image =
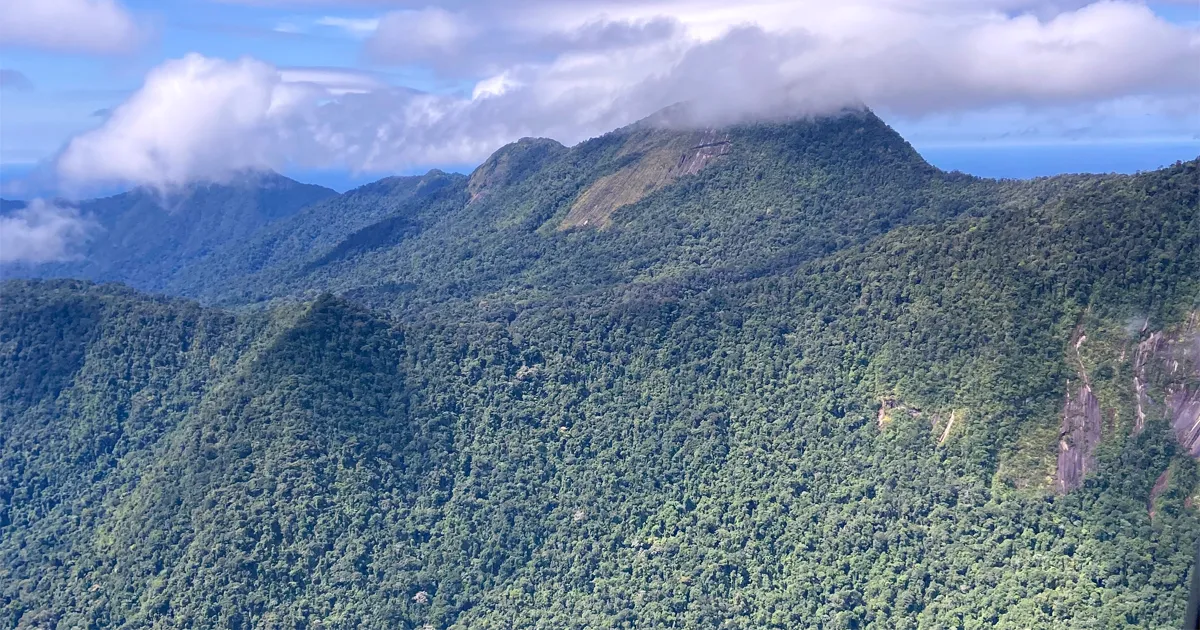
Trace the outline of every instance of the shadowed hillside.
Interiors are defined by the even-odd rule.
[[[11,264],[0,267],[0,275],[7,277],[67,277],[126,283],[145,290],[162,290],[176,274],[186,273],[225,247],[243,241],[272,223],[289,217],[308,205],[336,196],[336,192],[322,187],[299,183],[274,173],[243,173],[230,182],[222,184],[193,184],[179,189],[163,191],[142,188],[111,197],[82,202],[79,206],[80,215],[88,222],[86,242],[72,259],[59,263],[32,266]]]

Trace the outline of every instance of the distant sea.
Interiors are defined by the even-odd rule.
[[[1070,173],[1131,173],[1154,170],[1173,164],[1177,161],[1188,161],[1200,157],[1200,140],[1192,142],[1164,143],[1139,143],[1028,145],[923,146],[914,143],[915,148],[932,164],[944,170],[956,170],[982,177],[1024,179]]]
[[[932,164],[945,170],[956,170],[982,177],[1024,179],[1068,173],[1132,173],[1157,169],[1181,161],[1188,161],[1200,157],[1200,140],[1188,142],[1162,143],[1127,143],[1032,145],[969,145],[959,146],[914,144],[915,148]],[[333,170],[285,170],[284,174],[302,182],[322,185],[341,192],[393,175],[422,174],[424,170],[414,169],[409,171],[393,173],[353,173]],[[34,171],[34,165],[0,164],[0,197],[23,199],[39,196],[56,197],[56,191],[35,186],[18,185]],[[474,167],[470,165],[442,167],[447,172],[469,173]],[[117,193],[119,189],[97,190],[92,196]]]

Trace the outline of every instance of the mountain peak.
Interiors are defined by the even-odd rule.
[[[769,110],[747,112],[739,111],[729,111],[703,102],[687,101],[668,106],[622,129],[640,129],[645,128],[671,130],[721,129],[735,126],[758,123],[775,124],[799,121],[810,121],[833,120],[848,116],[859,116],[880,121],[867,106],[845,107],[820,113],[804,113],[785,108],[776,108]]]
[[[286,190],[305,189],[317,194],[324,193],[330,196],[338,194],[333,190],[322,186],[300,182],[270,169],[245,169],[236,172],[224,179],[195,182],[184,187],[170,196],[183,196],[194,194],[198,191],[211,190]],[[156,195],[158,191],[150,189]]]
[[[767,160],[757,168],[780,169],[777,160],[803,159],[801,170],[815,176],[833,168],[850,178],[855,171],[860,175],[877,169],[881,163],[932,173],[935,169],[926,164],[911,146],[868,108],[847,109],[824,116],[793,116],[770,120],[762,119],[716,126],[700,124],[704,116],[690,103],[679,103],[593,141],[597,146],[605,146],[613,171],[601,177],[579,195],[558,229],[609,227],[616,211],[638,202],[688,176],[694,176],[740,150],[743,154],[738,160]],[[749,186],[753,183],[737,178],[729,186]]]
[[[549,159],[557,156],[568,150],[565,146],[551,139],[526,137],[500,148],[472,173],[468,185],[468,190],[472,201],[493,189],[510,185],[520,181],[534,173]]]

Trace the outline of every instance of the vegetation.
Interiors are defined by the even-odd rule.
[[[473,311],[481,300],[523,302],[725,270],[739,276],[768,274],[876,236],[896,226],[940,220],[979,208],[1003,194],[1002,186],[940,172],[925,163],[907,143],[872,114],[825,120],[739,127],[728,131],[728,150],[694,175],[680,178],[615,211],[607,229],[562,229],[577,200],[594,198],[594,189],[636,200],[638,191],[615,190],[613,182],[645,182],[636,173],[641,168],[658,175],[664,152],[679,151],[668,162],[694,158],[688,140],[704,144],[704,134],[647,129],[635,124],[567,150],[550,142],[520,142],[503,149],[470,178],[451,182],[461,195],[444,203],[388,201],[396,210],[384,215],[377,197],[351,193],[275,227],[277,233],[310,234],[318,228],[338,239],[316,240],[306,252],[289,249],[283,256],[255,255],[277,261],[248,274],[236,265],[249,257],[239,252],[214,257],[174,285],[178,293],[230,305],[331,291],[388,311],[445,317]],[[329,256],[353,232],[388,234],[394,217],[409,217],[416,227],[356,257]],[[259,252],[271,252],[270,243],[254,244]],[[344,228],[325,225],[354,217]],[[219,281],[191,282],[199,274]]]
[[[225,184],[194,184],[171,190],[141,188],[115,196],[79,203],[80,214],[89,220],[88,239],[78,257],[60,263],[32,266],[11,264],[0,266],[0,274],[9,277],[67,277],[101,281],[122,282],[141,289],[157,291],[165,289],[176,274],[185,273],[225,247],[243,241],[272,223],[291,216],[303,208],[336,195],[334,191],[318,186],[299,183],[274,173],[243,173]],[[0,205],[0,212],[9,211],[7,207]]]
[[[728,151],[617,209],[606,226],[560,229],[575,203],[597,182],[633,181],[640,147],[677,146],[640,126],[569,148],[531,140],[504,149],[470,179],[435,172],[423,178],[387,180],[301,211],[175,278],[180,292],[251,309],[225,310],[78,281],[9,281],[0,297],[0,627],[105,628],[1166,628],[1179,624],[1200,524],[1193,506],[1200,470],[1172,433],[1166,405],[1150,405],[1144,430],[1136,432],[1135,347],[1158,330],[1186,353],[1200,304],[1200,160],[1137,176],[1083,176],[1020,182],[984,181],[932,169],[873,115],[731,129]],[[1053,480],[1064,395],[1086,370],[1106,419],[1093,473],[1074,492],[1055,494]],[[1186,360],[1182,370],[1149,369],[1148,398],[1200,385],[1200,376]]]

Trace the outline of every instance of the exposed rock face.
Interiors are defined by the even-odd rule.
[[[1197,329],[1200,322],[1200,313],[1193,313],[1184,329],[1174,334],[1155,333],[1140,344],[1135,364],[1135,386],[1138,398],[1138,424],[1134,431],[1140,430],[1148,409],[1154,404],[1154,400],[1146,394],[1147,382],[1152,381],[1162,388],[1166,415],[1181,446],[1193,457],[1200,457],[1200,333]]]
[[[1102,424],[1099,404],[1089,385],[1082,384],[1074,397],[1068,394],[1064,409],[1060,433],[1055,485],[1058,492],[1064,494],[1081,486],[1085,477],[1095,468],[1095,449],[1100,441]]]
[[[1136,419],[1132,434],[1136,435],[1144,430],[1148,417],[1167,417],[1178,441],[1191,456],[1200,458],[1200,329],[1200,312],[1193,313],[1181,330],[1170,332],[1153,332],[1138,344],[1133,366],[1134,370],[1133,384],[1136,398]]]
[[[1200,458],[1200,312],[1192,314],[1182,327],[1147,333],[1148,323],[1141,328],[1142,340],[1138,343],[1133,359],[1133,385],[1136,407],[1132,434],[1136,436],[1146,429],[1148,419],[1165,418],[1170,421],[1175,437],[1186,452],[1194,458]],[[1072,345],[1080,383],[1074,394],[1068,393],[1062,416],[1055,480],[1056,491],[1065,494],[1081,486],[1087,475],[1095,469],[1095,450],[1102,437],[1102,422],[1099,403],[1093,392],[1086,365],[1080,350],[1087,337],[1080,328]],[[1164,474],[1150,496],[1150,509],[1153,514],[1153,500],[1164,491],[1170,477]],[[1123,350],[1120,361],[1124,361],[1126,356]]]
[[[1173,343],[1164,368],[1173,384],[1168,390],[1166,403],[1174,431],[1182,446],[1194,457],[1200,457],[1200,333],[1197,329],[1200,324],[1200,313],[1193,313],[1183,334]]]
[[[1200,457],[1200,387],[1191,388],[1182,387],[1168,394],[1167,405],[1175,435],[1180,443],[1192,457]]]
[[[1150,406],[1150,400],[1146,392],[1148,382],[1146,372],[1147,362],[1156,355],[1162,343],[1162,332],[1155,332],[1147,339],[1139,343],[1134,362],[1134,383],[1136,398],[1136,417],[1133,435],[1139,434],[1144,430],[1148,410]]]

